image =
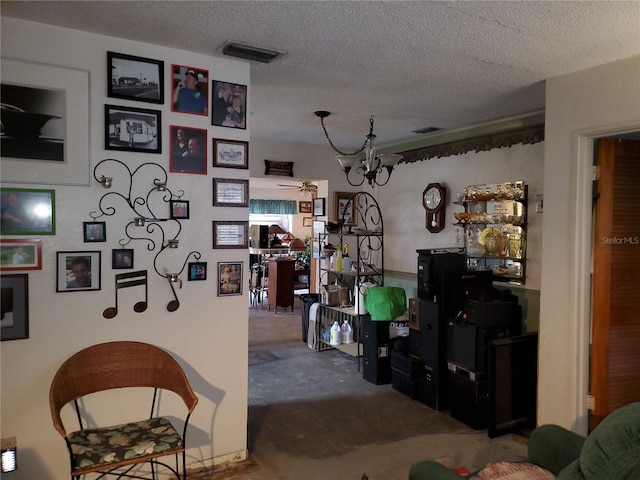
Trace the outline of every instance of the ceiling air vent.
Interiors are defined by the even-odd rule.
[[[264,63],[269,63],[279,56],[286,53],[286,52],[248,45],[236,42],[226,41],[222,49],[223,54],[226,55]]]
[[[420,134],[426,134],[435,132],[441,130],[441,128],[437,127],[425,127],[425,128],[414,130],[413,133]]]

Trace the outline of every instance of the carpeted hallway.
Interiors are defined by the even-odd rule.
[[[406,480],[411,464],[426,459],[436,459],[449,466],[463,466],[470,470],[478,469],[491,461],[518,461],[526,457],[526,437],[512,434],[489,440],[485,431],[475,431],[451,417],[447,411],[437,412],[386,385],[376,386],[364,380],[358,370],[356,358],[335,350],[314,352],[301,340],[301,304],[297,296],[293,312],[279,309],[277,314],[259,306],[250,307],[249,334],[249,382],[248,447],[251,460],[244,465],[227,469],[217,468],[213,474],[190,476],[195,479],[262,480],[360,480],[364,473],[371,480]]]

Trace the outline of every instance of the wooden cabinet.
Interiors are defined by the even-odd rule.
[[[285,308],[290,307],[293,312],[294,296],[294,286],[295,264],[294,260],[284,258],[268,262],[268,308],[274,307],[274,313],[278,306]]]

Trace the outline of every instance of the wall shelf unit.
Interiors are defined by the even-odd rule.
[[[455,225],[463,229],[465,249],[467,257],[467,269],[472,270],[492,270],[494,281],[522,285],[526,282],[526,243],[528,186],[521,181],[468,186],[454,204],[464,207],[464,211],[453,213],[457,221]]]

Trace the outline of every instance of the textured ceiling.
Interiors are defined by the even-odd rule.
[[[431,126],[453,129],[544,110],[544,79],[640,54],[640,2],[609,1],[468,1],[433,2],[429,1],[173,1],[169,2],[115,1],[65,2],[1,1],[1,15],[20,18],[207,54],[217,54],[226,39],[288,52],[270,64],[252,63],[249,125],[252,137],[320,144],[327,143],[314,110],[328,110],[334,113],[325,121],[335,145],[346,150],[361,146],[368,129],[369,117],[374,116],[379,145],[420,138],[411,131]]]

